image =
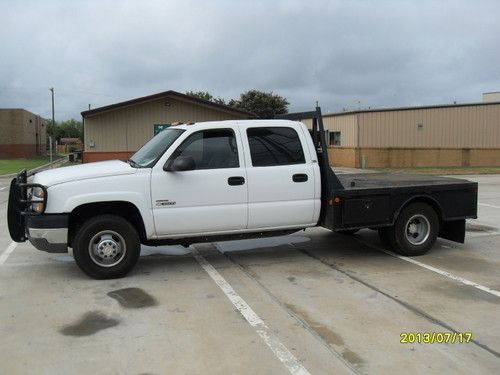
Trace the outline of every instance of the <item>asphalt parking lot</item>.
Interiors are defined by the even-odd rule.
[[[345,236],[315,228],[284,237],[196,245],[188,249],[180,247],[144,248],[139,264],[127,278],[101,281],[89,279],[77,268],[70,255],[40,253],[28,243],[14,245],[9,237],[6,220],[8,180],[0,180],[0,374],[169,374],[176,373],[251,374],[379,374],[422,373],[499,374],[500,367],[500,175],[466,176],[479,183],[479,219],[468,224],[466,243],[462,245],[440,239],[428,255],[410,259],[396,256],[384,249],[374,231],[364,230],[353,236]],[[401,333],[472,333],[469,343],[401,343]]]

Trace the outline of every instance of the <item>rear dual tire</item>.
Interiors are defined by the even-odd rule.
[[[383,228],[379,229],[379,236],[382,242],[385,246],[390,247],[396,252],[402,255],[409,256],[415,256],[422,255],[428,252],[434,244],[439,234],[439,219],[435,210],[430,205],[423,203],[417,202],[409,205],[404,208],[399,215],[393,227]]]

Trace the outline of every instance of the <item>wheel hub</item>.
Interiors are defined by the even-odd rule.
[[[418,214],[413,216],[407,221],[406,228],[406,238],[411,244],[416,246],[422,244],[429,238],[430,232],[430,222],[424,215]]]
[[[103,240],[97,245],[98,253],[104,257],[108,257],[112,255],[116,255],[117,251],[117,247],[120,246],[113,240]]]
[[[111,267],[119,263],[124,258],[126,251],[126,246],[123,237],[117,232],[110,230],[105,230],[94,235],[89,244],[89,254],[93,262],[102,267]]]
[[[417,234],[418,229],[417,228],[417,224],[413,223],[410,223],[409,227],[408,225],[408,232],[413,235],[416,234]]]

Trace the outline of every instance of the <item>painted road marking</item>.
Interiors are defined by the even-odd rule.
[[[1,191],[7,188],[9,186],[5,186],[5,187],[0,188],[0,192]]]
[[[17,242],[11,242],[11,243],[7,248],[0,256],[0,265],[3,265],[9,256],[11,254],[18,244]]]
[[[227,281],[222,276],[203,256],[199,254],[197,250],[191,247],[192,253],[194,257],[202,267],[219,287],[251,326],[252,326],[266,344],[289,371],[292,374],[306,375],[310,373],[284,345],[274,334],[264,322],[242,298],[237,293]]]
[[[470,233],[467,234],[467,238],[472,239],[480,237],[484,237],[497,236],[500,234],[498,231],[494,231],[490,232],[474,234]]]
[[[400,255],[397,254],[364,241],[365,240],[357,239],[360,242],[367,246],[383,252],[387,254],[431,271],[459,282],[465,285],[471,286],[500,298],[500,291],[495,290],[469,280],[452,274],[448,272],[432,266],[426,264],[418,261],[412,258]]]
[[[500,206],[497,206],[484,203],[478,203],[478,205],[487,207],[500,209]]]

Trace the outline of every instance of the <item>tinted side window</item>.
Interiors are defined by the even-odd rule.
[[[246,129],[249,142],[252,164],[254,167],[296,164],[306,163],[301,143],[298,134],[294,129],[285,127],[260,127]]]
[[[202,169],[235,168],[239,167],[237,146],[235,136],[233,131],[229,129],[216,129],[197,132],[188,137],[179,147],[174,154],[173,158],[180,156],[189,156],[194,159],[197,170]]]

